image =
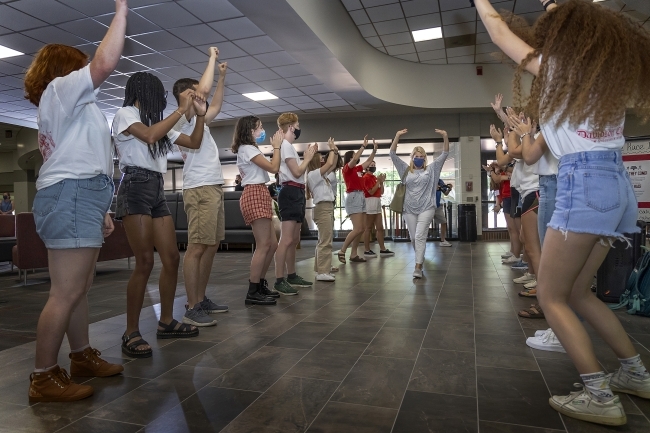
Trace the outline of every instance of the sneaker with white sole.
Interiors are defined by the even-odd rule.
[[[511,269],[516,270],[526,270],[528,269],[528,265],[527,263],[522,261],[523,260],[519,260],[519,261],[511,266]]]
[[[200,303],[202,309],[208,313],[224,313],[229,311],[228,306],[216,304],[205,295],[204,298]]]
[[[562,414],[572,418],[599,424],[615,426],[626,424],[627,420],[623,407],[618,396],[617,396],[606,402],[599,402],[589,394],[582,384],[573,384],[583,390],[571,393],[567,396],[554,396],[549,399],[551,407]]]
[[[611,378],[610,385],[612,391],[635,395],[642,398],[650,399],[650,377],[644,379],[633,376],[624,372],[622,368],[620,368],[614,372]]]
[[[388,249],[385,250],[380,250],[380,256],[384,257],[393,256],[396,254],[392,251]]]
[[[370,250],[366,251],[364,253],[365,258],[366,257],[377,257],[377,255],[374,251]]]
[[[510,251],[506,253],[501,255],[502,260],[503,259],[507,259],[512,256],[514,256],[514,254]]]
[[[441,247],[450,247],[453,245],[447,241],[441,241],[440,244]]]
[[[318,281],[322,281],[329,282],[335,281],[335,276],[330,274],[318,274],[316,277],[317,282]]]
[[[201,304],[199,303],[193,308],[189,308],[186,310],[182,320],[183,323],[193,325],[199,327],[203,327],[216,326],[218,322],[210,316],[206,311],[201,308]]]
[[[523,276],[516,278],[513,279],[513,282],[517,284],[525,284],[527,283],[535,280],[535,275],[525,272]]]
[[[537,285],[537,281],[535,280],[529,282],[524,285],[524,288],[529,290],[532,289],[536,288]]]
[[[544,351],[551,351],[556,352],[567,353],[557,338],[552,330],[550,328],[545,331],[536,331],[535,337],[531,337],[527,338],[526,343],[531,348]],[[541,332],[541,335],[537,335],[538,332]]]
[[[419,279],[423,277],[423,273],[422,269],[414,269],[413,274],[413,278],[417,278]]]
[[[517,263],[520,261],[519,257],[513,255],[501,261],[504,264],[512,264]]]

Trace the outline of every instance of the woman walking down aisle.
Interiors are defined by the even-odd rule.
[[[569,0],[538,19],[533,40],[540,45],[531,47],[512,32],[487,0],[475,0],[478,12],[494,43],[520,65],[514,81],[518,84],[521,73],[526,70],[536,76],[526,111],[540,120],[542,134],[535,142],[538,155],[527,154],[526,163],[540,158],[546,148],[559,160],[556,206],[545,236],[538,276],[538,297],[548,322],[578,370],[584,383],[582,389],[567,396],[552,396],[549,401],[552,407],[566,416],[607,425],[624,425],[627,420],[621,401],[612,391],[627,393],[650,399],[650,375],[615,314],[589,291],[594,276],[607,254],[613,239],[624,239],[623,233],[636,233],[637,206],[631,183],[621,159],[621,149],[625,142],[623,132],[626,107],[634,106],[643,118],[650,117],[650,88],[647,84],[650,67],[650,33],[620,14],[593,3]],[[606,374],[597,359],[589,335],[575,313],[585,319],[618,356],[621,367],[612,374]],[[529,147],[532,141],[529,134],[523,137],[523,148]],[[515,96],[521,95],[521,88],[515,87]]]
[[[370,249],[370,240],[372,228],[376,228],[376,235],[380,250],[379,252],[381,257],[393,256],[394,252],[386,248],[384,242],[384,229],[382,216],[381,197],[384,192],[384,182],[386,178],[385,173],[375,177],[376,165],[375,161],[372,161],[362,179],[363,186],[366,205],[366,215],[364,239],[364,243],[365,249],[364,256],[371,257],[375,257],[378,255]]]
[[[366,204],[362,181],[362,171],[366,169],[372,163],[377,150],[377,144],[373,138],[373,150],[371,154],[363,164],[358,164],[362,154],[368,145],[367,134],[361,147],[357,152],[351,151],[346,152],[344,156],[344,166],[342,171],[347,193],[345,204],[346,212],[350,218],[354,229],[348,234],[341,249],[338,253],[338,258],[341,263],[346,264],[346,251],[349,245],[352,250],[350,262],[365,262],[366,260],[358,256],[358,246],[360,238],[365,229],[365,221]]]
[[[296,274],[295,267],[296,247],[300,239],[301,224],[305,217],[305,174],[307,167],[317,150],[317,144],[308,147],[304,153],[302,163],[292,143],[299,138],[301,131],[298,116],[293,113],[282,113],[276,122],[284,134],[284,138],[281,145],[280,180],[282,186],[278,198],[278,202],[281,221],[281,235],[275,255],[275,265],[276,281],[273,288],[284,295],[297,295],[298,291],[292,287],[311,287],[313,283],[305,280]],[[288,278],[284,278],[286,268]]]
[[[264,142],[266,135],[260,120],[254,116],[247,116],[239,119],[235,127],[232,149],[233,153],[237,154],[237,164],[242,180],[244,191],[240,199],[240,207],[245,223],[252,226],[256,246],[251,263],[248,292],[245,300],[245,304],[276,305],[276,299],[281,296],[277,291],[270,289],[265,277],[277,248],[277,242],[272,224],[273,212],[272,199],[265,184],[270,181],[268,173],[277,173],[280,166],[280,149],[284,134],[280,129],[270,140],[273,147],[273,157],[269,163],[257,146]]]
[[[329,152],[327,160],[321,165],[320,158],[312,158],[308,167],[307,181],[308,191],[312,198],[315,206],[313,211],[314,219],[318,229],[318,243],[316,247],[315,262],[316,281],[335,281],[335,277],[331,274],[332,270],[332,248],[334,215],[335,197],[329,179],[329,175],[335,168],[339,157],[337,148],[332,137],[328,140]]]
[[[436,133],[442,135],[444,142],[442,154],[435,159],[431,165],[427,165],[427,156],[425,150],[418,145],[412,150],[410,165],[398,157],[396,151],[400,137],[408,132],[407,128],[397,132],[390,149],[390,157],[401,180],[406,185],[403,214],[415,251],[416,260],[413,278],[422,278],[424,257],[429,227],[434,217],[436,209],[436,192],[440,173],[449,151],[449,141],[446,131],[435,129]]]
[[[106,119],[96,104],[95,92],[110,75],[118,63],[123,48],[128,7],[126,0],[117,0],[115,16],[92,61],[88,64],[88,56],[75,48],[57,44],[47,45],[39,50],[25,76],[25,91],[27,99],[38,107],[39,146],[44,160],[36,185],[38,191],[34,200],[33,211],[37,232],[47,248],[51,285],[48,299],[38,321],[34,372],[30,375],[29,402],[66,402],[80,400],[93,394],[92,386],[73,383],[66,370],[58,367],[57,358],[65,334],[69,340],[71,365],[70,369],[72,376],[101,377],[112,376],[123,372],[123,366],[104,362],[99,351],[90,347],[89,334],[89,311],[87,293],[93,281],[94,269],[103,240],[115,230],[109,212],[114,188],[112,180],[113,166],[110,133]]]

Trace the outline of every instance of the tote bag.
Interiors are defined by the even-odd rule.
[[[394,195],[389,207],[393,212],[398,213],[403,213],[403,208],[405,199],[406,187],[404,182],[408,173],[408,168],[404,175],[402,182],[398,184],[395,190]]]

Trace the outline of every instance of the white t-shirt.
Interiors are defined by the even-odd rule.
[[[511,188],[515,188],[518,191],[520,191],[520,181],[521,173],[524,164],[523,159],[514,159],[515,165],[514,163],[513,170],[511,176],[510,184]]]
[[[546,150],[536,165],[535,173],[539,175],[558,175],[558,167],[559,161],[555,157],[550,150]]]
[[[618,125],[606,129],[603,133],[597,134],[590,125],[588,121],[574,129],[567,123],[557,126],[552,122],[542,124],[541,128],[549,149],[555,158],[559,159],[563,156],[569,154],[588,151],[596,151],[619,150],[625,145],[625,138],[623,134],[624,126],[624,114],[621,121]]]
[[[63,77],[56,78],[50,82],[42,95],[39,105],[37,122],[39,131],[38,136],[39,146],[44,162],[40,170],[36,185],[37,191],[66,179],[87,179],[102,174],[112,177],[113,169],[111,137],[106,118],[96,104],[95,92],[88,65]]]
[[[316,204],[320,202],[335,202],[335,196],[332,190],[328,177],[322,176],[319,170],[312,170],[307,175],[307,183],[313,199],[313,203]]]
[[[294,146],[285,139],[281,145],[281,161],[279,173],[279,179],[281,184],[287,182],[291,181],[296,183],[305,184],[305,178],[304,174],[298,178],[294,177],[286,163],[286,159],[295,159],[297,164],[300,165],[301,161],[297,151],[295,150]]]
[[[264,156],[257,146],[251,145],[241,145],[238,150],[237,155],[237,166],[242,179],[242,186],[257,184],[264,184],[270,181],[270,179],[267,171],[263,169],[253,162],[252,159],[259,155]]]
[[[338,183],[338,179],[335,173],[334,172],[330,172],[329,174],[328,172],[327,178],[329,179],[332,191],[334,196],[334,200],[336,200],[337,194]]]
[[[118,155],[120,171],[125,172],[126,167],[133,166],[161,173],[166,173],[167,169],[167,155],[158,156],[154,159],[149,152],[149,148],[146,143],[136,138],[133,134],[127,135],[122,134],[132,125],[136,123],[141,123],[140,115],[138,108],[131,106],[120,108],[116,113],[113,122],[112,129]],[[180,132],[172,130],[167,134],[173,144],[180,135]]]
[[[217,145],[212,137],[208,126],[204,124],[204,131],[200,149],[191,149],[180,146],[178,148],[184,161],[183,174],[183,188],[184,190],[207,185],[223,185],[224,181],[219,156]],[[173,129],[185,135],[189,136],[193,133],[196,123],[196,115],[188,122],[185,116],[182,117]]]
[[[537,169],[537,163],[531,165],[527,165],[522,159],[521,170],[519,176],[519,184],[518,191],[520,192],[522,200],[529,194],[535,191],[539,191],[539,176],[535,173]]]

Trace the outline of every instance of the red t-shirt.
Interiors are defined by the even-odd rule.
[[[499,191],[500,189],[500,195],[501,199],[509,198],[511,197],[510,180],[503,180],[502,182],[501,180]]]
[[[369,191],[378,183],[376,176],[373,174],[368,172],[362,177],[362,181],[364,193],[365,197],[372,197],[381,198],[381,188],[377,188],[374,194],[370,194]]]
[[[348,193],[359,190],[359,191],[363,190],[362,179],[360,174],[363,170],[361,163],[352,168],[350,168],[348,164],[345,164],[342,170],[343,178],[346,185],[346,192]]]

